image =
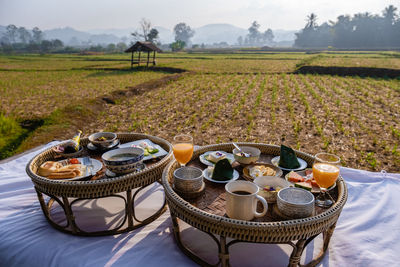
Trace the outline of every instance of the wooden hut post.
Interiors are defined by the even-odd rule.
[[[147,66],[146,66],[147,68],[149,64],[150,52],[151,51],[148,51],[147,62]]]
[[[138,62],[138,66],[140,66],[141,54],[141,50],[139,50]]]
[[[131,63],[131,68],[133,68],[134,52],[132,49]]]
[[[156,65],[155,58],[156,51],[154,49],[153,54],[153,66],[155,66]]]

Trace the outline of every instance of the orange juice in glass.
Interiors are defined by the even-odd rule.
[[[322,153],[315,154],[315,161],[313,165],[313,176],[317,183],[320,187],[320,192],[321,192],[318,196],[315,201],[316,205],[320,207],[327,208],[331,206],[334,202],[334,201],[327,191],[329,187],[333,186],[339,176],[340,170],[338,166],[340,162],[340,158],[335,155],[328,153]],[[329,198],[326,198],[328,194]]]
[[[326,189],[332,186],[336,181],[339,175],[339,168],[336,166],[330,164],[324,163],[315,163],[313,166],[313,176],[315,179],[318,185],[322,188],[326,188]]]
[[[181,134],[176,136],[175,136],[173,140],[173,151],[175,158],[180,164],[181,166],[185,166],[191,159],[193,154],[194,145],[193,147],[193,138],[189,135],[185,134]]]

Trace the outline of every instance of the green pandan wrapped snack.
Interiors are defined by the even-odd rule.
[[[219,160],[215,165],[214,170],[212,175],[212,179],[220,181],[224,181],[229,180],[233,178],[233,169],[229,160],[225,158],[226,159]]]
[[[281,145],[280,154],[279,166],[283,168],[290,169],[295,169],[300,167],[300,164],[297,158],[293,149],[284,145]]]

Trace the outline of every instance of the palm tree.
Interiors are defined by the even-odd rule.
[[[397,9],[397,8],[392,5],[389,5],[389,6],[385,8],[383,12],[383,17],[384,15],[385,20],[391,24],[393,24],[398,16],[396,13]]]
[[[316,19],[317,21],[317,15],[315,13],[311,13],[311,14],[307,16],[307,23],[305,27],[306,28],[316,28],[317,26]]]

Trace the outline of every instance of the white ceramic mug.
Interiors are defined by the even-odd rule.
[[[247,181],[231,181],[225,185],[226,195],[226,212],[229,217],[233,219],[246,220],[251,220],[255,217],[263,217],[266,213],[268,209],[268,205],[265,199],[257,194],[259,189],[257,185],[251,182]],[[263,207],[263,212],[259,214],[256,210],[258,200],[262,203]],[[240,193],[242,192],[246,194]]]

